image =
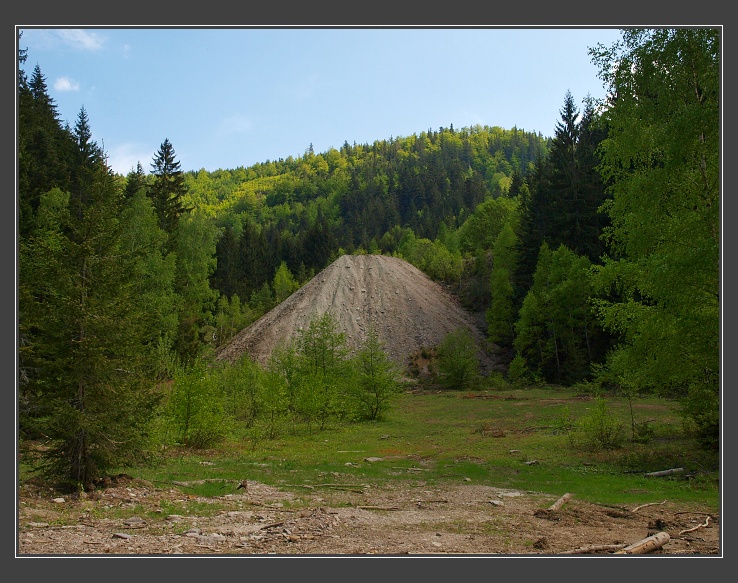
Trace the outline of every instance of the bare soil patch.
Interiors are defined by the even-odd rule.
[[[548,510],[557,498],[539,493],[501,489],[469,483],[430,488],[421,481],[399,487],[377,488],[360,484],[339,488],[319,484],[298,493],[251,481],[244,489],[229,483],[225,495],[209,498],[192,498],[175,487],[161,487],[122,475],[108,487],[62,501],[56,494],[24,484],[19,495],[17,555],[331,555],[508,555],[609,554],[658,532],[669,533],[669,541],[649,554],[688,555],[716,555],[720,553],[720,519],[699,508],[687,508],[667,502],[632,508],[603,506],[577,500],[576,494],[557,511]],[[171,513],[175,506],[196,501],[201,511],[182,514]],[[217,509],[213,514],[205,510],[211,505]]]

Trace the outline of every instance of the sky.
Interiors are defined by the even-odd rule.
[[[581,110],[584,97],[604,98],[605,89],[588,51],[599,44],[608,47],[621,38],[618,29],[589,27],[549,28],[291,27],[189,27],[68,28],[54,27],[16,27],[23,33],[18,46],[28,52],[23,69],[29,76],[38,64],[62,121],[73,127],[82,108],[87,112],[94,140],[103,148],[113,171],[126,175],[140,162],[147,173],[161,144],[168,138],[183,171],[231,169],[302,155],[312,145],[315,154],[342,147],[344,142],[362,144],[453,126],[458,129],[476,124],[529,131],[552,137],[568,90]]]

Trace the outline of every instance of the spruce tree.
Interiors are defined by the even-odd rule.
[[[137,162],[136,168],[131,170],[126,177],[126,185],[124,191],[124,198],[129,199],[133,198],[139,191],[146,188],[147,182],[146,174],[140,162]]]
[[[188,209],[184,206],[183,197],[186,193],[186,188],[180,162],[176,160],[176,154],[170,141],[166,138],[154,157],[151,165],[154,178],[149,187],[149,195],[153,200],[161,228],[171,235],[175,235],[179,219]]]
[[[142,348],[147,332],[143,313],[149,306],[143,305],[137,293],[135,256],[122,248],[117,185],[105,166],[101,164],[87,186],[81,217],[71,211],[69,194],[57,188],[42,195],[36,226],[32,233],[20,243],[20,314],[27,341],[24,358],[30,375],[23,395],[26,405],[21,425],[22,434],[47,436],[49,448],[43,452],[38,469],[64,486],[89,489],[106,469],[148,460],[147,427],[157,401]]]

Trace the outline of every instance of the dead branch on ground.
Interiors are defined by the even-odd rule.
[[[616,551],[625,548],[627,545],[624,543],[620,544],[600,545],[591,545],[567,551],[563,551],[561,554],[565,555],[582,554],[587,554],[601,552],[605,552]]]
[[[709,516],[708,515],[704,523],[698,525],[692,528],[683,530],[679,532],[680,536],[687,533],[692,532],[700,528],[704,528],[708,526],[711,517]]]
[[[683,472],[685,468],[673,468],[661,471],[653,472],[648,473],[644,474],[644,477],[661,477],[674,474]]]
[[[667,500],[662,501],[664,502],[656,503],[649,503],[638,506],[632,510],[632,512],[636,512],[641,509],[646,507],[666,504]]]

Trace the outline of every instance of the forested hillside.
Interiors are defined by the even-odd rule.
[[[554,136],[488,126],[437,128],[316,153],[310,145],[302,156],[218,171],[183,172],[170,139],[164,135],[157,154],[122,177],[109,168],[104,150],[91,138],[91,121],[82,106],[73,126],[60,118],[39,65],[27,72],[21,36],[18,57],[18,400],[21,438],[43,435],[50,439],[44,470],[85,486],[100,469],[150,459],[152,426],[167,398],[161,387],[208,361],[217,347],[279,303],[340,255],[370,253],[402,257],[454,292],[468,310],[485,314],[491,349],[509,363],[506,380],[519,383],[594,384],[606,390],[660,392],[683,397],[688,419],[707,442],[715,443],[719,434],[720,343],[720,33],[712,29],[629,30],[615,46],[589,49],[610,97],[602,104],[583,96],[563,95]]]

